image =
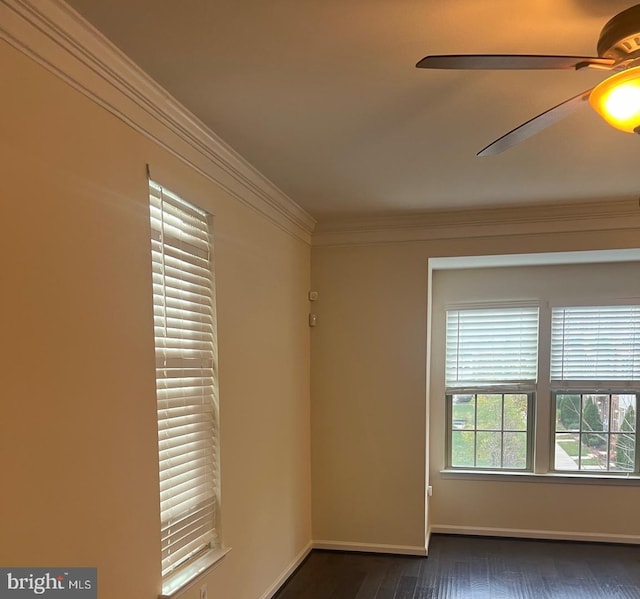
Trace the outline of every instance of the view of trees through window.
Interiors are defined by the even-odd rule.
[[[528,464],[527,453],[527,431],[529,398],[528,394],[499,393],[457,394],[451,396],[451,467],[526,469]]]
[[[556,397],[555,450],[555,470],[605,471],[632,472],[635,467],[635,451],[637,398],[635,394],[582,394],[558,393]]]

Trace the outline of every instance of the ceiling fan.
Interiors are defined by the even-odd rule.
[[[618,71],[593,88],[585,91],[549,109],[510,131],[481,150],[477,155],[481,156],[497,154],[528,138],[568,115],[588,101],[595,110],[611,125],[624,131],[640,133],[640,4],[620,12],[605,24],[598,39],[596,57],[540,55],[503,55],[497,54],[475,55],[428,55],[416,64],[416,68],[467,70],[485,70],[572,69],[592,68]]]

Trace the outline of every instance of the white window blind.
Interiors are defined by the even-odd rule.
[[[157,402],[158,413],[161,517],[162,525],[162,574],[166,576],[204,550],[219,545],[216,531],[219,489],[217,459],[217,404],[215,374],[216,351],[210,235],[207,215],[150,180],[150,212],[151,218]]]
[[[552,319],[551,376],[552,381],[625,381],[640,380],[640,305],[614,305],[612,306],[578,306],[553,308]]]
[[[446,385],[448,389],[456,388],[525,383],[534,384],[537,376],[538,324],[538,306],[524,306],[522,307],[502,307],[475,309],[447,310],[446,319]]]

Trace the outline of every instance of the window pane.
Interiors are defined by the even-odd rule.
[[[582,441],[584,448],[593,450],[597,450],[601,452],[606,451],[607,447],[607,435],[602,433],[586,432],[581,435]],[[584,457],[584,450],[583,455]]]
[[[503,468],[523,469],[526,468],[527,446],[527,437],[526,432],[505,432],[503,436]]]
[[[617,432],[634,432],[636,427],[636,399],[635,395],[612,395],[611,400],[611,430]]]
[[[501,468],[502,440],[502,433],[498,432],[477,432],[477,466],[487,468]]]
[[[567,394],[558,393],[556,397],[555,470],[605,471],[622,472],[635,471],[636,413],[637,394],[605,394],[601,393]],[[581,410],[578,431],[570,430],[564,426],[575,427],[575,410],[578,405]]]
[[[509,394],[504,394],[504,429],[515,431],[526,431],[527,427],[527,415],[528,399],[526,394],[519,394],[515,395]]]
[[[555,437],[556,441],[555,446],[555,459],[554,463],[557,470],[565,470],[570,471],[579,469],[580,443],[578,434],[572,433],[558,433]]]
[[[474,441],[475,433],[473,432],[461,431],[452,431],[452,454],[451,465],[454,467],[474,467]]]
[[[480,430],[500,430],[502,427],[502,395],[478,395],[477,398],[478,405],[477,410],[477,428]]]
[[[580,427],[581,401],[580,395],[572,394],[558,394],[556,400],[556,430],[579,431]]]
[[[452,429],[473,429],[475,426],[475,395],[454,395],[452,399]]]
[[[612,451],[612,461],[611,470],[624,471],[630,472],[634,470],[635,460],[635,435],[629,434],[613,434],[611,439]]]
[[[492,394],[471,393],[446,396],[450,405],[449,433],[451,441],[451,454],[449,463],[452,467],[498,469],[526,469],[529,464],[528,455],[529,437],[527,413],[533,396],[523,393],[496,393]],[[503,422],[508,422],[509,429],[503,428]]]
[[[607,461],[607,435],[591,433],[586,433],[581,435],[581,442],[582,446],[581,451],[580,470],[606,470],[608,466]]]
[[[597,407],[603,423],[603,430],[608,432],[610,425],[610,395],[598,395],[600,396],[595,396],[594,401]]]
[[[582,428],[583,432],[593,431],[598,432],[606,430],[603,418],[603,414],[605,411],[602,406],[608,402],[608,396],[592,395],[586,395],[583,397],[582,414]]]

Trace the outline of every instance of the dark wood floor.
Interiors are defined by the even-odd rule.
[[[314,550],[277,595],[277,599],[561,599],[640,599],[640,546],[506,539],[445,535],[434,535],[431,539],[428,558],[322,551]]]

